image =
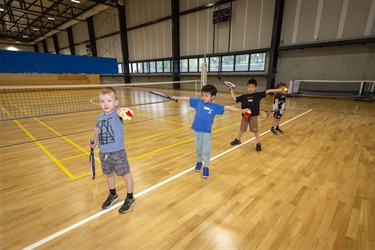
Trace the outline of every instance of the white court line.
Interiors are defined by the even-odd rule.
[[[118,202],[117,204],[108,209],[99,212],[68,227],[33,244],[22,249],[30,250],[40,246],[66,233],[88,222],[105,214],[122,205],[122,202]],[[134,195],[135,198],[139,197],[150,192],[155,189],[180,177],[193,170],[196,167],[194,166],[182,172],[163,181],[140,192]],[[211,158],[211,161],[216,159],[246,144],[255,139],[254,137],[237,146],[236,146],[217,155]],[[312,111],[311,109],[281,124],[282,125],[286,124]],[[270,132],[267,130],[259,135],[262,136]]]

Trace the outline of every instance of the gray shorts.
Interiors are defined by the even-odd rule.
[[[242,118],[240,127],[240,131],[245,132],[247,131],[247,127],[249,127],[249,131],[252,132],[257,132],[258,130],[258,117],[256,116],[245,117],[243,116]]]
[[[129,164],[125,150],[122,150],[114,152],[106,153],[99,152],[99,155],[101,162],[102,169],[103,173],[107,175],[112,173],[114,171],[116,172],[117,176],[123,176],[129,173],[130,173],[130,168]]]

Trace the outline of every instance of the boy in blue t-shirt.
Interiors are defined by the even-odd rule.
[[[191,128],[194,130],[194,135],[196,150],[197,163],[195,169],[198,173],[200,171],[203,165],[204,165],[202,177],[207,179],[209,176],[209,167],[211,150],[212,142],[212,125],[216,114],[223,115],[224,111],[227,110],[237,112],[244,112],[251,111],[248,109],[241,109],[231,106],[225,106],[211,102],[215,99],[217,92],[216,87],[208,84],[202,87],[201,92],[201,98],[185,97],[172,97],[181,101],[190,101],[190,106],[196,109],[195,117]],[[202,164],[202,150],[204,155],[204,164]]]

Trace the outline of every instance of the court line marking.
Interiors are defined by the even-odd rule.
[[[33,244],[22,249],[26,250],[31,250],[44,244],[70,231],[84,224],[109,212],[122,205],[122,202],[118,202],[117,204],[108,209],[99,212],[70,226],[55,233]],[[193,170],[196,167],[194,166],[187,169],[177,174],[142,191],[134,195],[135,198],[139,197],[150,192],[155,189],[168,183],[180,177]],[[243,143],[225,151],[211,158],[211,162],[212,161],[250,142],[251,141],[255,140],[255,136]],[[302,116],[307,114],[313,110],[311,109],[279,125],[286,124]],[[270,132],[267,130],[259,135],[262,136]]]
[[[17,120],[13,120],[19,127],[22,130],[37,144],[42,151],[46,153],[55,164],[62,170],[72,179],[74,179],[74,177],[57,158],[44,147],[41,143],[37,141],[35,137]],[[0,107],[11,117],[13,117],[10,113],[1,106]]]
[[[51,158],[51,159],[70,179],[75,180],[76,178],[55,156],[41,143],[16,119],[17,120],[13,120],[37,145]],[[52,128],[37,118],[32,118],[32,119],[43,126],[51,131],[55,134],[59,136],[63,139],[77,148],[88,155],[90,155],[90,153],[72,141],[68,138]],[[31,114],[14,103],[6,99],[8,102],[17,108],[21,111],[28,115],[32,115]],[[8,116],[13,118],[12,114],[6,110],[2,105],[1,108],[2,109],[6,112]]]

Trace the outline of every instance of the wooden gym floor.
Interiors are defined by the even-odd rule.
[[[287,110],[282,119],[284,134],[275,136],[267,132],[270,127],[272,117],[260,124],[263,151],[256,153],[253,135],[248,132],[242,138],[242,145],[234,147],[229,144],[236,137],[239,127],[240,114],[227,112],[222,116],[217,116],[213,128],[213,142],[210,179],[204,179],[192,169],[196,162],[193,132],[190,128],[195,112],[187,103],[165,102],[133,107],[135,118],[124,125],[126,147],[135,184],[136,204],[129,213],[120,215],[117,211],[127,193],[124,181],[117,177],[117,190],[121,199],[111,210],[102,210],[101,205],[108,195],[106,179],[97,161],[98,172],[95,181],[89,178],[88,149],[98,111],[68,115],[62,115],[0,122],[1,149],[0,194],[1,202],[0,249],[7,249],[267,249],[375,249],[375,103],[339,99],[291,97],[287,100]],[[220,92],[216,102],[228,105],[232,103],[228,94]],[[269,95],[262,102],[262,109],[270,110],[273,96]]]

